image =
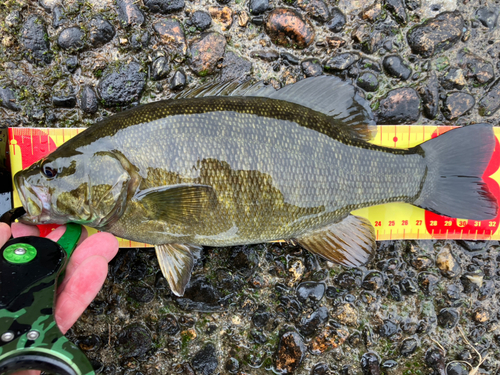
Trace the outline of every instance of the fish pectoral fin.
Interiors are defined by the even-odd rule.
[[[373,255],[375,250],[375,231],[368,219],[352,215],[348,215],[346,218],[339,222],[313,231],[297,239],[300,245],[309,251],[319,255],[328,260],[349,267],[357,267],[367,263]]]
[[[217,198],[213,188],[206,185],[191,185],[183,184],[147,189],[140,192],[133,198],[142,204],[149,214],[149,219],[164,221],[170,223],[189,225],[196,221],[200,220],[202,213],[215,208],[217,204]]]
[[[183,296],[187,285],[190,279],[194,263],[193,252],[201,248],[197,246],[184,244],[165,244],[161,245],[156,245],[155,248],[160,268],[164,277],[166,278],[173,293],[178,296]]]

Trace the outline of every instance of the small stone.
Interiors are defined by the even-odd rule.
[[[361,287],[367,290],[370,290],[375,291],[379,289],[384,285],[385,281],[383,274],[377,271],[372,271],[367,274],[364,278]]]
[[[306,77],[314,77],[319,76],[323,74],[323,67],[319,60],[318,60],[314,58],[310,58],[312,59],[307,59],[301,62],[301,65],[302,71]]]
[[[138,51],[148,46],[150,40],[150,36],[149,32],[142,30],[138,30],[134,32],[133,33],[130,39],[130,46],[131,46],[133,50]],[[121,37],[120,42],[121,44],[123,41]],[[124,40],[125,44],[127,41],[125,38]]]
[[[178,54],[182,56],[186,54],[187,50],[187,46],[183,29],[179,21],[173,18],[164,18],[153,24],[153,29],[157,32],[160,38],[161,42],[171,54]]]
[[[101,340],[99,336],[92,334],[92,335],[81,337],[80,336],[77,340],[78,347],[82,350],[86,352],[90,352],[99,350],[101,346]]]
[[[462,35],[464,26],[464,21],[459,10],[452,12],[444,12],[433,18],[429,19],[421,24],[411,29],[407,34],[408,43],[414,53],[418,54],[425,58],[430,57],[437,53],[450,49],[455,43],[459,41]]]
[[[385,0],[385,4],[387,9],[398,23],[402,24],[406,24],[407,22],[407,16],[405,6],[403,0]]]
[[[58,5],[59,6],[54,7],[52,17],[52,21],[53,19],[52,25],[54,28],[58,28],[58,27],[63,25],[66,21],[66,19],[64,9],[62,6]]]
[[[183,9],[185,5],[185,0],[144,0],[144,4],[151,12],[156,13],[168,14],[179,11]]]
[[[85,112],[89,114],[93,114],[97,112],[98,108],[98,101],[97,96],[95,92],[90,86],[86,85],[82,89],[80,97],[80,108]]]
[[[239,362],[238,360],[232,357],[228,359],[225,365],[225,370],[232,374],[236,374],[238,371],[240,367]]]
[[[400,282],[400,287],[403,294],[408,295],[414,294],[418,293],[418,288],[412,278],[406,277],[407,278],[403,278]]]
[[[331,12],[331,17],[327,24],[327,28],[331,31],[335,33],[341,32],[344,27],[346,23],[346,17],[342,11],[337,7],[334,7]]]
[[[392,298],[396,301],[400,302],[404,299],[402,295],[400,287],[396,284],[394,284],[390,286],[390,294]]]
[[[330,17],[330,13],[327,6],[323,0],[297,0],[298,7],[307,12],[312,18],[321,23],[326,22]]]
[[[349,303],[342,303],[335,306],[335,309],[331,311],[332,318],[336,320],[342,324],[349,326],[354,326],[354,327],[358,325],[358,318],[359,314],[356,308],[353,304]]]
[[[461,282],[464,288],[464,293],[469,294],[473,293],[477,291],[482,287],[483,283],[484,273],[480,270],[478,270],[474,272],[468,272],[463,275],[460,279]]]
[[[380,1],[374,1],[376,2],[366,8],[361,12],[361,15],[362,19],[372,22],[376,21],[382,14],[382,5]]]
[[[452,301],[454,301],[460,299],[461,295],[461,290],[459,286],[454,284],[450,285],[448,285],[446,291],[446,296]]]
[[[413,123],[417,121],[420,115],[420,99],[418,93],[412,88],[398,88],[390,91],[385,98],[383,98],[380,102],[379,110],[377,114],[378,122],[380,124],[394,124]]]
[[[476,82],[480,84],[484,84],[488,83],[494,79],[494,69],[492,64],[478,56],[471,53],[468,53],[463,50],[457,54],[458,65],[466,71],[466,77],[475,79]]]
[[[422,272],[418,274],[418,283],[421,289],[426,295],[431,295],[434,290],[436,286],[439,282],[439,278],[434,274],[430,272]]]
[[[328,309],[323,306],[318,309],[308,316],[303,318],[300,323],[299,328],[300,332],[305,336],[312,336],[327,322],[328,318]]]
[[[220,297],[218,290],[213,287],[204,277],[200,276],[192,279],[188,284],[185,291],[184,296],[180,298],[176,298],[176,301],[183,310],[192,311],[203,311],[207,312],[214,311],[218,311],[222,308],[219,303]]]
[[[66,61],[66,66],[67,68],[70,73],[74,73],[76,70],[78,66],[78,60],[77,56],[70,56]]]
[[[246,27],[248,23],[250,18],[247,12],[245,11],[241,11],[238,15],[238,23],[240,27]]]
[[[20,107],[16,104],[16,100],[14,95],[12,91],[8,88],[1,88],[0,86],[0,105],[1,107],[15,111],[19,111]]]
[[[389,337],[397,333],[398,332],[398,328],[397,324],[390,320],[385,320],[383,324],[379,329],[379,335],[383,337]]]
[[[158,321],[157,328],[158,332],[162,333],[163,334],[164,333],[170,336],[173,336],[180,332],[180,327],[178,322],[175,316],[171,314],[167,314]]]
[[[306,347],[302,339],[298,333],[294,332],[286,332],[280,339],[276,355],[275,364],[276,370],[281,374],[291,374],[298,368],[306,354]]]
[[[337,328],[327,326],[315,337],[311,341],[309,345],[309,349],[312,354],[317,355],[331,350],[337,348],[344,343],[349,336],[347,329]]]
[[[10,12],[5,19],[5,25],[10,28],[14,28],[18,26],[20,24],[21,20],[21,15],[19,11],[15,10],[11,12]]]
[[[29,62],[41,65],[48,64],[52,61],[52,55],[50,52],[50,44],[44,21],[37,15],[32,15],[27,19],[22,28],[20,34],[21,36],[20,41],[26,53],[26,57]]]
[[[379,375],[381,374],[380,363],[378,357],[375,353],[371,352],[366,352],[368,353],[363,354],[361,358],[361,368],[363,372],[364,375]]]
[[[483,307],[479,307],[474,311],[473,316],[474,321],[478,322],[479,323],[483,323],[487,322],[491,318],[489,310]]]
[[[258,15],[263,13],[267,11],[269,7],[269,0],[250,0],[249,5],[249,9],[250,13],[254,15]]]
[[[334,36],[332,37],[326,37],[326,42],[329,48],[335,50],[342,47],[346,44],[346,41],[344,39]]]
[[[220,60],[223,58],[226,45],[226,41],[225,37],[218,33],[214,32],[210,32],[201,36],[193,41],[190,46],[190,66],[194,73],[201,77],[203,77],[214,73]]]
[[[292,9],[284,8],[277,8],[269,13],[265,27],[267,33],[273,42],[278,45],[282,45],[286,47],[290,47],[302,49],[310,45],[314,41],[315,33],[314,28],[306,21],[302,17],[298,12]]]
[[[58,37],[58,44],[62,49],[67,50],[71,49],[76,50],[83,48],[84,44],[84,37],[85,37],[84,33],[80,27],[70,27],[62,30]]]
[[[400,350],[401,355],[405,357],[408,357],[416,351],[418,347],[418,343],[417,339],[411,337],[404,340],[403,341]]]
[[[347,271],[341,273],[337,276],[335,277],[335,281],[338,286],[342,288],[347,290],[351,290],[356,287],[356,279],[352,272]]]
[[[222,27],[222,31],[226,31],[227,30],[231,27],[233,20],[233,12],[230,7],[225,6],[227,7],[210,7],[209,10],[210,14],[216,23],[221,25]]]
[[[128,293],[128,296],[132,298],[138,302],[145,303],[151,302],[154,298],[154,292],[151,288],[147,287],[142,287],[137,286],[137,287],[131,287]]]
[[[270,317],[271,319],[271,314],[267,312],[261,312],[257,311],[252,317],[252,321],[255,327],[260,328],[265,327],[269,321]]]
[[[170,88],[175,91],[176,90],[181,90],[185,87],[186,83],[186,77],[185,73],[181,70],[177,70],[174,74],[171,80],[170,84]]]
[[[156,81],[161,80],[167,77],[167,76],[170,71],[170,65],[168,59],[164,56],[160,56],[153,61],[151,68],[151,79],[156,80]]]
[[[459,276],[462,271],[460,265],[451,251],[451,247],[445,244],[439,252],[436,258],[436,265],[440,270],[442,275],[448,278],[453,278]]]
[[[441,309],[437,317],[439,326],[446,329],[450,329],[454,327],[458,322],[459,318],[459,315],[455,308],[444,308],[442,309]]]
[[[453,92],[448,94],[446,99],[444,105],[443,113],[447,119],[452,120],[457,118],[461,116],[473,108],[475,104],[475,101],[473,96],[467,93],[461,92]]]
[[[253,68],[252,63],[244,58],[238,56],[233,52],[227,52],[224,57],[222,70],[221,73],[221,81],[225,82],[230,81],[239,80],[244,81],[251,73]]]
[[[61,4],[61,0],[39,0],[40,5],[48,12],[50,13],[53,9],[56,6]]]
[[[115,30],[112,24],[108,21],[99,16],[93,18],[90,23],[89,39],[91,43],[94,47],[99,47],[107,43],[112,40],[115,34]]]
[[[115,0],[118,8],[118,17],[124,27],[134,25],[139,26],[143,24],[145,19],[144,15],[137,5],[137,0]]]
[[[431,258],[427,256],[423,255],[412,259],[411,264],[415,269],[419,270],[423,270],[427,269],[433,265],[433,262]]]
[[[311,302],[316,303],[320,301],[323,297],[325,293],[325,288],[326,290],[325,284],[317,282],[308,281],[302,283],[298,286],[296,291],[296,295],[298,299],[301,303],[306,303]]]
[[[191,364],[197,375],[210,375],[214,373],[217,368],[218,364],[218,358],[216,349],[213,344],[209,343],[210,344],[205,345],[202,349],[195,354],[191,362]]]
[[[149,332],[146,328],[139,324],[133,324],[124,328],[119,334],[116,348],[117,352],[121,354],[124,358],[137,357],[141,357],[151,348],[152,344],[152,340]]]
[[[145,73],[141,72],[141,67],[138,63],[132,62],[125,65],[120,65],[116,71],[113,71],[103,77],[98,85],[98,91],[101,98],[106,106],[123,106],[139,100],[145,87]]]
[[[448,90],[461,90],[466,84],[465,76],[462,69],[456,68],[450,68],[444,75],[440,80],[442,87]]]
[[[385,57],[383,61],[383,66],[386,71],[390,76],[401,79],[405,81],[411,76],[412,72],[411,68],[403,62],[403,60],[400,56],[396,55],[391,55]]]
[[[433,119],[437,116],[439,103],[439,95],[438,80],[436,74],[432,71],[427,82],[427,84],[419,89],[420,96],[422,97],[423,111],[424,116],[430,119]]]
[[[439,374],[446,374],[446,367],[445,358],[443,354],[439,349],[435,348],[431,348],[426,351],[425,358],[424,358],[426,363],[429,367],[433,369]]]
[[[481,7],[483,8],[479,8],[476,12],[476,17],[482,24],[484,26],[492,30],[496,25],[497,20],[498,16],[498,11],[494,10],[491,10],[486,7]]]
[[[330,59],[325,63],[324,68],[327,71],[342,71],[348,68],[360,59],[359,55],[351,53],[342,53],[336,55]]]
[[[492,116],[500,107],[500,79],[498,79],[490,88],[488,92],[482,97],[479,103],[479,113],[481,116],[488,117]]]
[[[469,375],[469,371],[467,367],[464,365],[460,363],[456,362],[452,362],[447,365],[446,370],[446,375]]]
[[[391,371],[395,369],[398,365],[397,361],[393,360],[386,360],[381,364],[381,368],[385,370],[387,373],[391,373]]]
[[[252,17],[251,22],[256,25],[259,26],[263,25],[264,23],[264,19],[263,15],[260,15]]]
[[[76,96],[72,95],[67,95],[69,96],[56,96],[52,97],[52,102],[55,107],[66,108],[74,108],[76,105]]]
[[[198,30],[203,31],[209,28],[211,24],[212,20],[210,14],[204,11],[199,10],[192,13],[191,17],[191,21],[192,23]]]
[[[309,375],[329,375],[331,374],[329,366],[325,363],[318,363],[320,364],[316,364],[311,371],[311,374]]]
[[[253,58],[258,58],[264,61],[271,62],[271,61],[275,61],[279,58],[279,54],[277,51],[273,50],[260,50],[258,51],[252,51],[249,55]]]

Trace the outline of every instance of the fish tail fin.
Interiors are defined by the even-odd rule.
[[[427,171],[419,197],[412,204],[438,214],[454,218],[460,218],[472,220],[488,220],[496,218],[498,209],[498,204],[495,197],[488,188],[482,177],[488,165],[495,147],[496,141],[492,126],[487,124],[477,124],[449,131],[416,147],[423,150],[427,166]]]

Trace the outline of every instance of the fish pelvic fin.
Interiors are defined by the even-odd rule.
[[[296,239],[305,249],[335,263],[350,267],[358,267],[369,262],[373,255],[376,247],[375,240],[375,231],[368,219],[352,215],[349,215],[341,221],[310,232],[301,237]]]
[[[416,147],[422,149],[427,165],[427,169],[419,196],[412,204],[441,215],[471,220],[490,220],[497,217],[498,209],[498,202],[487,186],[482,177],[491,159],[496,143],[496,139],[491,124],[476,124],[449,131]]]
[[[172,291],[175,295],[180,297],[183,296],[187,285],[191,277],[192,270],[194,265],[194,260],[193,253],[201,248],[197,246],[184,244],[164,244],[162,245],[156,245],[155,249],[161,271],[163,275],[167,280]]]

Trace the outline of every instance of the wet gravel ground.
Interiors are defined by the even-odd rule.
[[[94,122],[128,107],[170,97],[183,90],[211,81],[258,79],[279,87],[311,75],[334,74],[353,82],[371,103],[380,124],[408,123],[462,125],[481,122],[498,123],[500,103],[498,1],[462,0],[355,0],[194,0],[4,0],[0,5],[0,126],[90,127]],[[500,316],[497,298],[500,291],[500,253],[498,241],[395,241],[379,243],[375,259],[363,268],[349,270],[318,259],[300,248],[285,244],[204,249],[196,263],[193,278],[183,298],[174,297],[159,270],[153,250],[122,250],[110,266],[110,274],[103,289],[68,335],[88,355],[99,374],[312,374],[434,374],[500,373]]]

